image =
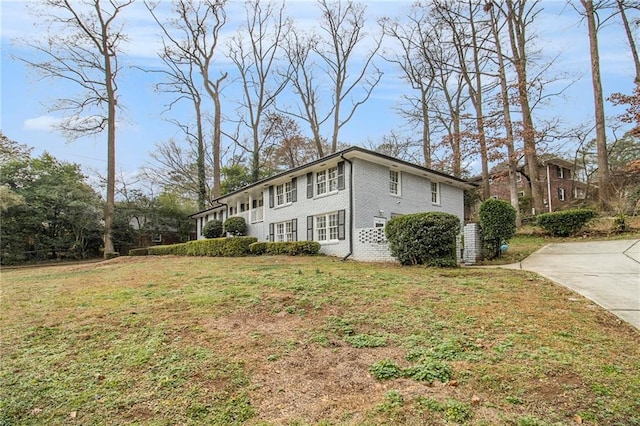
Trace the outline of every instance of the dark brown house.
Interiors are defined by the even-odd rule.
[[[545,211],[541,212],[529,211],[531,205],[527,202],[531,194],[531,191],[527,176],[519,172],[516,176],[516,184],[519,198],[521,202],[521,208],[525,214],[545,213],[565,209],[585,199],[587,195],[587,185],[576,178],[574,163],[556,157],[546,156],[540,157],[539,175],[543,185],[543,198]],[[509,178],[509,172],[504,164],[494,167],[490,176],[490,197],[510,201]],[[475,177],[474,181],[480,181],[482,177]]]

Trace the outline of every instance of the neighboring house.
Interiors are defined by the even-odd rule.
[[[322,254],[372,261],[391,260],[384,233],[384,227],[388,219],[403,214],[432,211],[448,212],[464,219],[464,190],[475,187],[466,181],[426,168],[358,147],[352,147],[307,164],[270,177],[218,198],[215,206],[190,216],[197,221],[197,237],[202,240],[202,230],[207,221],[214,219],[223,221],[232,216],[242,216],[247,222],[247,235],[257,237],[259,241],[294,241],[311,240],[320,242]]]
[[[555,157],[544,155],[540,157],[539,176],[543,184],[543,200],[546,211],[537,213],[551,212],[566,208],[576,201],[585,199],[587,194],[587,185],[576,179],[575,166],[571,162]],[[510,201],[509,178],[509,172],[504,164],[493,169],[490,178],[490,197]],[[516,185],[519,198],[530,196],[530,187],[527,178],[524,174],[516,173]],[[475,182],[481,181],[481,176],[471,180]]]

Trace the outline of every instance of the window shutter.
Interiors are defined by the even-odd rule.
[[[313,241],[313,216],[307,216],[307,241]]]
[[[269,226],[269,240],[270,242],[274,242],[275,241],[274,234],[274,223],[270,223]]]
[[[342,161],[337,164],[338,174],[338,190],[344,190],[345,188],[344,166],[345,161]]]
[[[297,219],[293,219],[292,222],[292,233],[293,241],[298,241],[297,232]]]
[[[291,181],[291,186],[292,202],[297,202],[297,177],[293,177]]]
[[[274,206],[274,188],[272,184],[270,187],[269,185],[269,208],[273,208]]]
[[[338,212],[338,239],[341,240],[345,240],[346,236],[345,235],[345,216],[346,211],[344,209],[339,211]]]
[[[307,197],[308,199],[313,198],[313,174],[314,173],[310,172],[308,173],[307,174]]]

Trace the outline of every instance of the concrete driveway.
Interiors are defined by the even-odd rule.
[[[605,241],[549,244],[519,263],[521,269],[535,272],[571,289],[600,305],[640,330],[640,240],[619,240],[615,241]]]

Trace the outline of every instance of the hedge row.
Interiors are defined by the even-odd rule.
[[[253,237],[236,237],[232,238],[219,238],[191,241],[179,244],[154,246],[143,248],[133,249],[129,251],[129,255],[134,256],[157,255],[200,256],[225,257],[236,257],[245,256],[250,254],[259,255],[265,254],[270,255],[314,255],[318,253],[320,249],[320,243],[312,241],[288,242],[257,242],[257,238]]]
[[[300,255],[314,255],[318,253],[321,247],[318,242],[310,241],[301,241],[297,242],[256,242],[250,245],[250,250],[253,255],[289,255],[293,256]]]
[[[153,246],[146,248],[131,249],[128,254],[132,256],[157,255],[201,256],[224,257],[234,257],[245,256],[250,254],[249,246],[258,240],[254,237],[235,237],[233,238],[218,238],[192,241],[178,244]]]
[[[537,225],[541,227],[553,236],[560,237],[565,237],[573,235],[580,231],[586,223],[598,215],[595,211],[588,209],[573,209],[549,213],[541,214],[537,217]]]

